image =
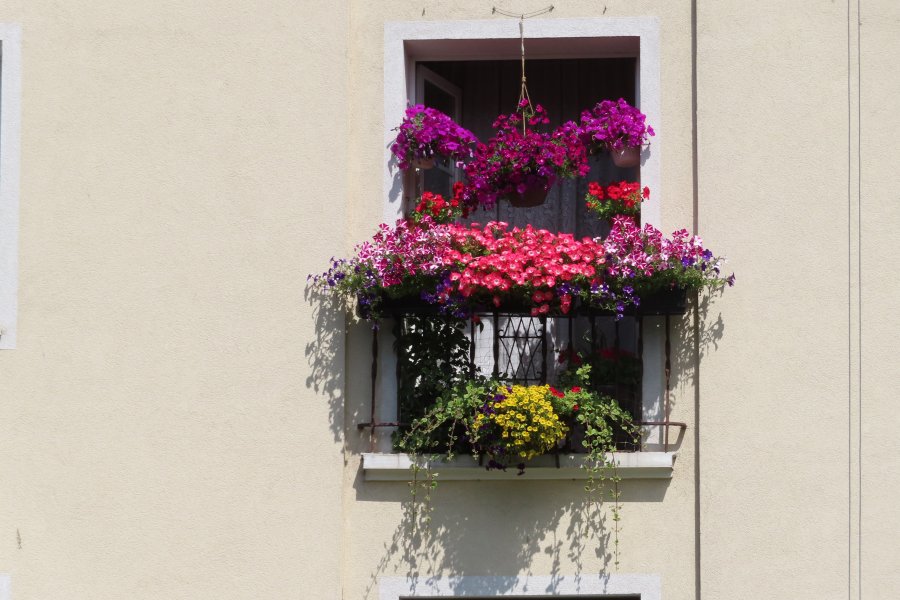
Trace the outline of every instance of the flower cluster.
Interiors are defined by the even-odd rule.
[[[606,453],[615,450],[614,428],[631,435],[637,430],[631,423],[631,416],[618,405],[615,399],[589,389],[589,366],[567,374],[568,379],[559,390],[549,385],[509,385],[498,380],[475,377],[444,388],[432,405],[421,417],[414,418],[404,433],[395,439],[396,451],[416,453],[443,451],[449,457],[464,449],[463,442],[467,442],[473,456],[487,456],[486,468],[503,469],[515,464],[522,475],[526,461],[559,448],[588,454],[595,465],[607,460]],[[573,430],[578,435],[568,436]]]
[[[451,228],[449,234],[453,247],[443,257],[450,272],[450,279],[457,284],[459,293],[463,298],[488,299],[497,307],[518,295],[518,299],[532,304],[532,315],[546,314],[555,306],[564,314],[568,312],[574,296],[600,293],[605,257],[605,249],[602,243],[592,238],[577,240],[570,234],[556,234],[528,225],[524,228],[512,227],[503,222],[491,222],[482,228],[475,224],[468,228],[460,226]]]
[[[499,221],[484,225],[438,224],[425,213],[417,220],[399,220],[394,228],[382,224],[372,241],[357,246],[354,259],[333,261],[331,270],[314,278],[316,284],[341,294],[356,295],[364,316],[371,316],[372,303],[383,292],[396,297],[411,294],[459,313],[458,304],[526,305],[535,317],[557,311],[567,315],[576,297],[592,306],[615,310],[620,316],[627,306],[640,303],[640,296],[663,289],[678,287],[690,290],[734,284],[734,276],[721,276],[722,261],[702,246],[700,238],[680,229],[669,238],[650,225],[641,228],[628,217],[614,217],[611,233],[605,241],[586,237],[578,240],[570,234],[557,234],[530,226],[518,228]]]
[[[461,208],[435,194],[424,195],[417,217],[398,221],[394,228],[382,224],[373,239],[356,247],[356,255],[348,260],[332,260],[331,269],[313,279],[315,285],[342,295],[356,296],[362,317],[377,319],[377,304],[380,297],[413,297],[438,306],[443,312],[461,317],[489,305],[513,310],[530,309],[532,316],[569,313],[576,300],[591,307],[615,311],[619,319],[629,305],[639,305],[642,297],[662,290],[716,288],[734,284],[734,276],[722,276],[723,261],[703,246],[702,240],[681,229],[668,238],[650,224],[641,229],[631,217],[615,216],[608,238],[575,238],[572,234],[554,233],[528,225],[520,229],[501,222],[480,224],[437,223]]]
[[[486,402],[473,422],[479,445],[496,458],[523,462],[550,451],[565,435],[568,429],[554,409],[551,395],[562,397],[561,393],[553,389],[549,385],[531,386],[514,385],[500,388],[495,396]],[[499,462],[498,467],[506,466],[504,462]]]
[[[545,109],[539,104],[532,108],[526,99],[519,104],[519,113],[498,116],[493,125],[497,133],[487,144],[479,143],[476,148],[473,161],[466,165],[465,173],[473,200],[484,207],[492,207],[498,198],[514,193],[522,194],[532,188],[549,189],[558,177],[568,178],[587,175],[589,168],[586,150],[573,123],[558,129],[551,134],[528,128],[549,123]]]
[[[547,191],[558,178],[584,177],[589,172],[588,151],[603,147],[617,149],[644,144],[648,135],[654,135],[653,129],[645,124],[645,116],[623,99],[602,101],[591,110],[582,112],[580,123],[568,121],[550,133],[537,130],[550,122],[545,109],[540,104],[532,105],[528,99],[521,99],[516,113],[498,116],[493,124],[496,134],[486,143],[480,143],[471,132],[457,124],[447,115],[435,109],[417,105],[408,108],[391,151],[398,158],[400,169],[407,169],[416,162],[445,156],[464,168],[466,184],[459,199],[469,208],[480,205],[490,209],[500,198],[538,189]]]
[[[638,296],[660,290],[678,287],[694,291],[704,287],[721,287],[727,283],[730,287],[734,282],[734,274],[726,278],[720,274],[725,259],[715,257],[710,250],[704,248],[701,237],[691,235],[683,229],[673,233],[671,238],[667,238],[657,229],[648,223],[642,230],[630,217],[614,217],[611,231],[604,243],[609,260],[607,264],[607,274],[623,289],[633,289]]]
[[[456,123],[452,118],[436,109],[418,104],[407,109],[391,151],[397,158],[401,169],[408,169],[414,161],[432,159],[437,155],[446,157],[457,162],[470,158],[472,154],[472,147],[477,141],[474,134]]]
[[[394,228],[382,223],[372,239],[355,247],[355,256],[351,259],[332,259],[332,267],[323,274],[311,277],[314,286],[346,296],[356,296],[361,316],[365,318],[377,318],[377,304],[381,294],[385,293],[397,297],[413,293],[420,294],[423,290],[434,289],[443,276],[446,262],[444,255],[450,248],[449,226],[435,223],[429,216],[423,214],[418,223],[404,219],[398,220]]]
[[[582,112],[580,121],[582,141],[591,149],[608,148],[619,150],[623,148],[634,146],[640,146],[646,142],[649,136],[655,135],[654,129],[646,124],[646,116],[626,101],[621,98],[617,101],[605,100],[595,105],[593,109]]]
[[[441,194],[435,194],[431,192],[424,192],[411,215],[411,219],[418,224],[429,217],[434,223],[444,224],[449,223],[460,217],[468,216],[469,210],[462,198],[464,184],[457,182],[453,185],[453,197],[449,201],[445,200]]]
[[[596,182],[590,182],[588,192],[585,198],[588,209],[600,219],[611,220],[614,216],[621,215],[637,216],[640,212],[640,203],[649,198],[650,192],[648,187],[641,188],[639,183],[622,181],[610,184],[605,187]]]

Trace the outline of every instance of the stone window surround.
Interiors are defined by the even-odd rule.
[[[508,18],[497,18],[492,20],[458,21],[387,22],[384,26],[384,156],[383,188],[384,196],[383,222],[392,223],[402,216],[403,176],[392,163],[389,149],[394,137],[393,126],[401,122],[406,107],[415,94],[415,63],[421,61],[439,60],[518,59],[519,43],[510,43],[519,39],[518,21]],[[659,21],[656,17],[555,19],[550,18],[525,20],[526,55],[536,58],[584,58],[622,56],[637,56],[637,103],[655,129],[663,131],[661,115]],[[664,421],[664,317],[644,317],[644,378],[642,386],[643,421]],[[660,142],[655,141],[644,154],[641,167],[641,182],[653,190],[650,200],[642,206],[642,221],[660,227],[662,197]],[[391,377],[380,377],[377,386],[377,420],[392,421],[396,418],[396,386]],[[395,367],[391,341],[385,330],[383,343],[379,339],[379,373],[394,373]],[[663,427],[652,427],[645,433],[644,450],[662,450]],[[380,429],[376,451],[390,452],[389,430]]]
[[[0,24],[0,349],[12,349],[16,347],[18,268],[19,188],[21,111],[21,27],[17,24]]]

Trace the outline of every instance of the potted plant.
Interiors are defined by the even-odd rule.
[[[498,133],[485,144],[478,144],[473,161],[466,165],[465,172],[471,191],[478,204],[489,208],[500,198],[506,198],[514,207],[532,207],[542,204],[557,177],[585,176],[589,169],[586,152],[574,124],[551,133],[541,132],[528,128],[549,123],[545,109],[539,104],[532,108],[528,100],[522,100],[516,113],[499,116],[492,125]]]
[[[404,170],[414,167],[420,169],[427,169],[433,167],[437,156],[441,156],[458,163],[472,157],[472,148],[477,141],[473,134],[453,121],[449,116],[436,109],[419,105],[408,107],[401,125],[397,128],[398,134],[390,149],[398,160],[399,167]]]
[[[588,468],[602,468],[610,465],[608,454],[615,450],[614,429],[624,429],[634,435],[637,430],[630,415],[618,406],[615,399],[592,391],[588,386],[590,366],[570,375],[573,384],[557,389],[549,385],[509,385],[501,381],[476,377],[444,390],[422,417],[413,420],[406,430],[395,438],[395,447],[399,451],[416,455],[435,454],[451,459],[461,447],[477,458],[483,456],[487,470],[515,468],[522,474],[532,458],[553,452],[567,444],[567,435],[578,428],[579,442],[575,450],[588,455]]]
[[[639,216],[641,203],[649,197],[650,191],[648,187],[640,188],[640,183],[621,181],[604,186],[596,182],[589,183],[588,192],[585,198],[588,210],[602,220],[609,222],[616,216],[627,216],[635,219]]]
[[[450,249],[449,225],[436,223],[429,215],[421,215],[418,220],[400,218],[393,227],[382,223],[372,239],[356,246],[351,259],[333,259],[330,269],[322,274],[309,277],[314,287],[356,301],[358,314],[362,318],[377,321],[385,308],[397,308],[396,303],[412,303],[417,309],[426,304],[439,304],[442,297],[448,294],[444,285],[447,273],[445,255]]]
[[[701,237],[691,235],[684,229],[675,231],[669,239],[649,223],[642,228],[629,217],[618,216],[613,218],[613,225],[609,235],[604,241],[608,259],[606,266],[607,280],[612,288],[630,296],[638,314],[681,314],[685,312],[687,295],[705,288],[720,289],[726,285],[733,286],[735,279],[734,273],[727,277],[722,275],[724,259],[714,256],[712,252],[704,247]]]
[[[646,116],[621,98],[617,101],[605,100],[597,104],[590,110],[582,111],[580,125],[583,142],[593,151],[604,149],[609,150],[617,167],[632,167],[639,164],[641,147],[649,137],[655,135],[653,128],[646,124]]]
[[[723,261],[704,248],[701,239],[681,229],[668,238],[649,224],[642,229],[631,217],[615,216],[608,238],[575,238],[572,234],[554,233],[528,225],[522,228],[496,221],[486,225],[439,222],[452,219],[461,208],[435,194],[424,195],[412,218],[399,220],[394,227],[382,224],[373,239],[358,246],[352,259],[333,260],[330,270],[314,278],[314,284],[323,289],[357,299],[360,316],[376,321],[385,302],[413,300],[417,307],[462,316],[483,307],[512,307],[529,309],[533,317],[570,313],[576,304],[621,318],[627,311],[637,314],[683,314],[688,293],[705,288],[717,289],[734,283],[734,276],[722,276]]]
[[[531,315],[568,314],[577,298],[611,310],[616,310],[616,299],[610,295],[604,281],[606,249],[599,240],[588,238],[576,239],[572,234],[554,233],[528,225],[522,228],[512,227],[502,222],[491,222],[486,225],[454,226],[449,233],[452,247],[445,256],[449,271],[449,278],[458,296],[468,304],[500,307],[514,304],[530,308]]]
[[[464,184],[457,182],[453,186],[453,197],[446,201],[442,195],[426,191],[422,195],[410,215],[411,220],[417,224],[423,224],[427,218],[433,223],[442,224],[450,223],[461,217],[467,217],[469,210],[464,199]]]
[[[634,443],[639,431],[630,414],[619,406],[614,398],[589,389],[590,366],[585,365],[567,374],[566,384],[561,390],[548,385],[508,385],[500,381],[474,378],[443,390],[429,409],[395,437],[395,450],[413,455],[411,471],[412,523],[416,522],[418,492],[423,491],[426,506],[438,481],[432,470],[433,460],[421,461],[422,456],[452,460],[457,453],[468,451],[489,470],[515,468],[520,476],[524,474],[532,457],[564,450],[583,454],[587,478],[584,488],[590,502],[612,500],[613,542],[617,561],[620,513],[619,476],[613,455],[622,436]],[[427,505],[422,512],[429,513]]]

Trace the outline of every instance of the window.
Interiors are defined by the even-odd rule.
[[[16,339],[18,261],[18,221],[20,141],[20,101],[21,93],[20,70],[21,66],[20,47],[21,31],[18,25],[0,25],[0,349],[15,349]]]
[[[385,148],[393,138],[392,124],[398,123],[408,102],[425,98],[428,103],[442,102],[450,114],[462,114],[461,122],[482,137],[496,114],[512,112],[516,98],[504,103],[501,93],[517,94],[518,28],[514,22],[499,20],[440,23],[397,23],[385,25]],[[658,23],[652,18],[631,19],[537,20],[529,23],[527,49],[530,68],[543,69],[549,79],[564,72],[575,75],[565,91],[546,93],[558,98],[561,110],[554,115],[561,119],[577,118],[577,110],[606,96],[623,96],[636,102],[656,128],[660,124]],[[643,376],[639,391],[641,420],[650,423],[668,423],[664,389],[666,317],[645,317],[639,331],[633,322],[625,335],[610,329],[599,334],[607,340],[618,339],[643,353]],[[399,365],[393,351],[393,333],[384,327],[378,336],[376,368],[382,375],[374,385],[372,421],[384,424],[398,421],[397,378],[392,377]],[[407,199],[416,196],[426,181],[406,179],[386,166],[384,220],[391,223],[403,213]],[[659,150],[652,147],[640,170],[640,180],[654,191],[650,201],[643,206],[642,220],[659,225],[661,191]],[[565,210],[543,215],[550,228],[590,235],[576,213],[579,203],[573,202]],[[579,68],[590,78],[591,70],[604,60],[616,75],[596,84],[611,87],[606,91],[584,89],[585,98],[579,98]],[[514,369],[524,380],[546,377],[547,364],[554,359],[543,359],[544,374],[523,366],[511,352],[504,368],[496,366],[496,350],[489,370]],[[591,326],[583,321],[572,325],[552,324],[552,345],[557,350],[573,339],[573,330],[582,333]],[[648,429],[643,448],[650,450],[664,450],[667,426]],[[373,428],[373,450],[391,452],[390,427]],[[514,216],[496,215],[507,222],[533,222],[540,209],[527,209]],[[456,174],[449,168],[429,176],[441,179],[428,184],[446,186]],[[539,87],[529,75],[529,88],[535,100],[549,105],[535,88]],[[468,84],[492,68],[495,76],[482,75],[482,84]],[[580,192],[575,189],[561,191],[574,199]],[[493,357],[479,357],[483,370]],[[479,110],[478,104],[491,105],[488,110]],[[504,86],[503,77],[514,77]],[[385,165],[391,161],[386,149]],[[505,327],[511,320],[495,325]]]
[[[437,109],[453,118],[459,124],[462,120],[462,92],[460,88],[420,62],[416,69],[416,91],[415,102]],[[450,197],[452,183],[460,178],[460,173],[458,168],[446,159],[440,158],[434,168],[426,170],[421,173],[417,182],[417,189],[421,183],[421,189],[439,193],[446,197]]]
[[[512,313],[507,310],[478,314],[478,325],[463,326],[470,344],[453,332],[446,319],[397,314],[399,410],[396,419],[404,424],[422,415],[429,402],[456,372],[480,373],[524,385],[551,383],[556,386],[561,370],[581,358],[593,363],[594,387],[616,398],[636,421],[641,421],[640,361],[642,319],[630,316],[617,323],[610,314],[542,318]],[[415,62],[416,95],[411,101],[441,110],[484,141],[493,136],[492,123],[498,114],[514,112],[518,97],[522,63],[518,60],[449,60]],[[622,97],[635,104],[637,56],[625,57],[536,59],[527,61],[528,86],[532,100],[548,109],[550,128],[579,118],[580,112],[602,99]],[[517,225],[528,224],[552,231],[595,237],[608,231],[608,226],[587,213],[584,202],[588,181],[640,180],[640,167],[616,168],[605,154],[593,157],[588,177],[556,183],[546,204],[530,209],[514,208],[502,201],[491,210],[476,210],[469,221],[502,221]],[[406,193],[407,213],[422,190],[450,195],[451,183],[462,175],[447,163],[416,173],[412,193]],[[422,388],[420,374],[433,367],[442,356],[460,359],[442,362],[435,374],[448,376],[436,389]],[[636,450],[623,433],[619,448]],[[577,445],[566,450],[577,452],[584,449]],[[434,343],[443,339],[444,346]]]

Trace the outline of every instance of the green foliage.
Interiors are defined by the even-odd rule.
[[[469,376],[469,348],[470,342],[465,333],[467,321],[448,316],[440,317],[414,317],[408,316],[397,321],[396,340],[396,353],[399,364],[398,400],[401,418],[409,424],[425,415],[426,411],[439,405],[439,399],[449,390],[464,382]],[[395,442],[409,430],[410,425],[404,425],[395,435]],[[445,435],[450,433],[444,430]]]
[[[503,441],[496,439],[496,429],[485,425],[494,403],[509,396],[505,382],[469,374],[469,341],[465,334],[466,322],[454,318],[408,317],[398,326],[403,328],[397,350],[401,366],[400,400],[404,418],[409,424],[394,435],[395,450],[413,455],[411,483],[413,526],[428,521],[431,510],[430,498],[437,484],[437,474],[431,466],[439,457],[448,460],[461,453],[469,453],[476,457],[483,454],[490,458],[488,468],[505,468],[513,455],[502,449]],[[560,391],[544,386],[531,386],[531,390],[543,387],[554,413],[570,433],[565,449],[584,454],[588,478],[585,486],[590,508],[611,500],[616,564],[618,566],[618,540],[620,516],[617,468],[611,456],[622,437],[634,440],[639,433],[631,415],[619,405],[615,399],[598,391],[597,382],[609,377],[607,372],[594,373],[592,364],[586,363],[568,369],[560,376]]]
[[[619,406],[615,399],[590,390],[593,381],[591,364],[582,364],[569,369],[562,374],[561,381],[570,388],[561,401],[562,408],[571,403],[574,421],[583,428],[583,439],[581,443],[587,454],[585,467],[588,471],[588,479],[584,487],[591,505],[601,503],[607,499],[613,502],[612,511],[615,566],[619,564],[618,547],[621,515],[618,486],[620,479],[615,462],[610,456],[616,449],[617,432],[622,432],[629,441],[636,441],[640,432],[631,415]]]
[[[640,359],[630,352],[624,350],[612,348],[601,348],[592,353],[575,351],[567,348],[562,351],[560,361],[567,364],[567,369],[560,375],[560,383],[566,386],[578,385],[578,382],[587,381],[590,388],[596,390],[604,386],[620,385],[629,386],[637,386],[641,383],[642,371],[642,365]]]
[[[500,383],[477,377],[471,380],[462,382],[443,391],[421,417],[414,419],[407,431],[395,440],[395,447],[400,451],[418,455],[427,454],[442,454],[448,459],[452,458],[458,450],[461,443],[469,443],[470,449],[475,448],[477,456],[477,433],[474,428],[474,422],[487,398],[493,396]]]

